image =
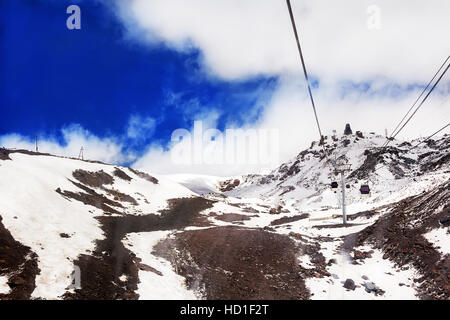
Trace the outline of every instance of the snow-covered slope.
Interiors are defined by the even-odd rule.
[[[2,223],[16,240],[28,247],[39,256],[38,263],[40,273],[36,278],[36,288],[31,297],[42,298],[55,298],[63,294],[71,282],[70,276],[74,269],[73,262],[80,254],[92,252],[95,248],[95,241],[105,237],[96,217],[106,214],[100,204],[109,200],[113,205],[118,196],[113,193],[117,190],[132,197],[136,203],[131,203],[126,201],[116,202],[120,207],[110,206],[114,210],[119,212],[112,215],[124,214],[137,215],[147,213],[160,214],[159,211],[166,208],[168,199],[194,196],[192,192],[184,187],[169,180],[159,177],[157,185],[125,168],[120,169],[114,166],[43,155],[32,155],[21,153],[10,153],[11,160],[0,161],[0,214],[3,219]],[[84,192],[72,174],[77,170],[84,170],[88,172],[103,172],[112,178],[113,182],[101,188],[93,188],[99,195],[92,199],[94,205],[86,205],[90,201],[87,197],[85,203],[70,198],[61,194],[70,192],[77,193]],[[117,168],[130,177],[130,182],[115,175]]]
[[[438,138],[411,149],[420,140],[409,142],[392,141],[387,149],[379,147],[385,139],[372,133],[327,138],[323,147],[316,143],[293,159],[265,175],[252,175],[222,179],[217,177],[192,175],[158,176],[129,168],[17,150],[0,149],[0,298],[21,299],[35,298],[54,299],[384,299],[449,298],[449,225],[450,135]],[[347,173],[346,204],[348,224],[342,225],[340,194],[330,189],[330,181],[339,181],[333,171],[335,162],[351,165]],[[360,184],[370,184],[371,196],[362,199],[359,190]]]

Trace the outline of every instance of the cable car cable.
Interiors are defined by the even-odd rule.
[[[414,146],[410,149],[409,148],[408,152],[416,148],[420,145],[424,143],[428,140],[442,131],[446,128],[450,126],[450,123],[449,123],[431,135],[426,138],[421,142],[420,142]]]
[[[324,146],[324,139],[321,128],[314,99],[313,97],[310,83],[303,54],[299,38],[295,20],[291,5],[290,0],[286,0],[287,5],[292,26],[294,35],[296,42],[297,47],[301,62],[304,75],[307,85],[308,91],[314,114],[315,119],[319,133],[320,137],[319,144],[322,144],[322,148],[325,156],[327,166],[331,162],[333,166],[332,171],[336,171],[335,165],[329,158]]]
[[[411,111],[423,95],[431,84],[442,69],[448,61],[450,58],[450,54],[438,70],[434,75],[433,77],[426,86],[411,107],[392,132],[390,137],[383,143],[383,146],[385,146],[389,143],[388,142],[392,137]]]
[[[407,120],[397,132],[395,135],[391,136],[391,139],[394,139],[403,129],[425,102],[436,87],[437,85],[448,70],[450,68],[450,64],[449,64],[430,90],[427,94],[423,99],[419,105]],[[391,140],[389,138],[385,146],[387,146]]]
[[[323,137],[318,117],[317,112],[312,93],[308,75],[300,43],[296,25],[291,5],[290,0],[286,0],[292,25],[294,34],[295,37],[298,50],[301,61],[304,74],[307,84],[310,99],[313,109],[315,117],[316,122],[320,136],[321,141]]]

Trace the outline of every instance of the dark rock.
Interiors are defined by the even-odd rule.
[[[346,124],[344,132],[344,135],[351,135],[353,133],[351,128],[350,125],[351,124]]]
[[[344,284],[344,287],[350,290],[355,290],[356,286],[353,280],[351,279],[347,279]]]
[[[158,184],[159,182],[159,180],[152,176],[144,172],[139,171],[135,169],[131,168],[128,167],[128,171],[129,170],[136,175],[141,178],[150,182],[154,184]]]
[[[294,222],[300,220],[305,219],[309,217],[309,214],[305,213],[300,215],[291,217],[284,217],[274,220],[269,224],[272,226],[279,225]]]
[[[163,274],[158,270],[148,265],[143,263],[139,263],[138,265],[139,269],[143,271],[152,272],[160,276],[163,276]]]
[[[272,208],[269,210],[269,214],[275,215],[276,214],[280,214],[282,210],[282,208],[283,207],[279,206],[276,208]]]
[[[87,185],[91,187],[98,188],[104,185],[109,185],[113,183],[114,181],[113,177],[106,173],[102,170],[95,172],[86,171],[81,169],[77,169],[72,173],[73,177],[83,184]]]
[[[439,220],[439,222],[440,224],[445,226],[450,225],[450,217],[445,217],[447,218],[443,218]]]
[[[219,189],[221,192],[225,192],[230,191],[239,186],[240,184],[240,180],[238,179],[232,179],[221,182],[220,183]]]
[[[367,252],[355,250],[354,253],[354,259],[357,260],[362,260],[367,258],[371,258],[373,256],[368,252]]]
[[[125,173],[125,172],[120,169],[116,167],[114,173],[113,171],[114,176],[116,176],[122,179],[127,181],[131,181],[133,179]]]
[[[364,283],[363,285],[365,288],[366,292],[371,293],[371,292],[376,290],[376,288],[377,288],[375,284],[371,282],[370,283],[368,282],[369,283]]]
[[[330,259],[327,264],[329,266],[332,264],[336,264],[337,263],[336,259]]]
[[[346,147],[352,142],[348,139],[347,139],[342,142],[342,143],[344,147]]]

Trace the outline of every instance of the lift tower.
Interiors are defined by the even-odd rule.
[[[351,170],[351,165],[349,164],[339,164],[335,166],[336,170],[336,173],[341,175],[341,186],[342,206],[341,204],[342,209],[343,223],[345,225],[347,224],[346,207],[346,196],[345,192],[346,186],[345,178],[346,172],[350,172]]]

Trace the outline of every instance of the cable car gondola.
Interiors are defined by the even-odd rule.
[[[338,183],[335,181],[334,180],[331,184],[331,187],[334,192],[336,192],[338,188]]]
[[[360,192],[362,197],[366,197],[370,196],[370,189],[369,185],[365,184],[360,186]]]

